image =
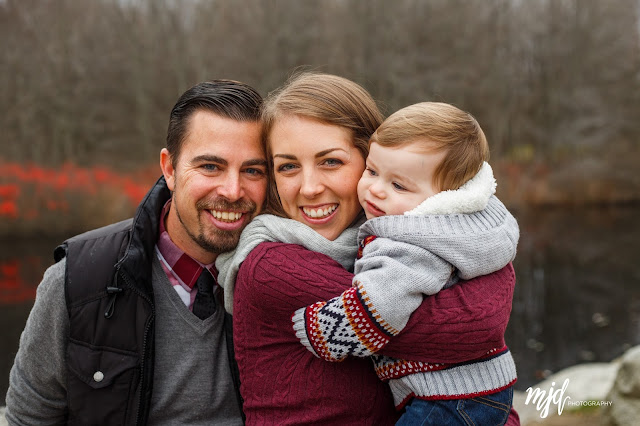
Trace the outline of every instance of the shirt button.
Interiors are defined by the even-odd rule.
[[[104,378],[104,374],[100,371],[98,371],[94,373],[93,378],[95,382],[101,382]]]

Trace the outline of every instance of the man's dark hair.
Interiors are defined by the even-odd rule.
[[[230,119],[246,122],[250,121],[254,122],[260,120],[260,112],[262,104],[262,98],[256,90],[245,84],[237,81],[220,79],[200,83],[187,90],[178,100],[171,111],[166,141],[168,150],[175,165],[180,153],[187,129],[190,117],[198,110],[206,110]]]

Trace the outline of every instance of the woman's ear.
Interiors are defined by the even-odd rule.
[[[172,162],[172,158],[169,152],[166,148],[162,148],[160,155],[160,165],[168,187],[170,191],[174,192],[175,182],[175,170]]]

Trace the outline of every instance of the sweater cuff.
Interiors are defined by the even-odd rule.
[[[308,338],[305,322],[306,312],[306,306],[295,311],[292,317],[293,329],[297,338],[300,340],[301,344],[315,356],[318,358],[320,358],[316,351],[311,344]]]

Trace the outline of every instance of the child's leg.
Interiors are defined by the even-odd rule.
[[[430,401],[414,398],[406,405],[404,413],[396,424],[400,426],[413,426],[440,425],[444,426],[455,425],[480,425],[485,426],[504,425],[509,415],[512,403],[513,390],[511,387],[497,393],[474,398],[455,400],[440,400]]]

